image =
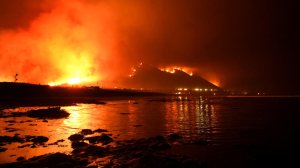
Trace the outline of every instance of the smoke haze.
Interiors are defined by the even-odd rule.
[[[112,0],[75,0],[71,2],[62,0],[1,0],[0,5],[0,63],[1,68],[0,81],[13,81],[15,74],[19,73],[19,81],[25,82],[46,84],[51,82],[62,83],[66,81],[76,82],[78,80],[89,82],[93,84],[100,82],[108,86],[121,76],[127,76],[130,72],[131,67],[141,62],[159,67],[170,66],[187,66],[207,79],[219,81],[222,87],[244,89],[280,89],[290,86],[295,89],[300,83],[295,72],[299,71],[299,67],[296,63],[298,51],[295,41],[297,37],[297,27],[291,21],[290,4],[280,0],[272,1],[264,0],[244,1],[232,0],[228,1],[218,0],[193,0],[189,1],[173,0],[154,1],[150,0],[128,0],[124,1]]]

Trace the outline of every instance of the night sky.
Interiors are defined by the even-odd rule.
[[[290,1],[278,0],[192,0],[185,1],[181,0],[128,0],[124,1],[80,0],[84,3],[95,4],[102,3],[109,7],[113,14],[115,25],[114,29],[118,32],[117,40],[118,46],[118,59],[129,67],[138,62],[144,62],[156,66],[183,65],[196,68],[198,73],[204,76],[213,76],[219,79],[222,87],[230,89],[277,91],[296,91],[300,93],[300,84],[298,60],[299,52],[299,29],[295,6]],[[41,13],[51,12],[53,5],[52,1],[44,0],[27,1],[23,0],[0,0],[0,31],[23,29],[26,30],[30,25]]]

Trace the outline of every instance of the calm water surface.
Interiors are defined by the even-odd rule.
[[[108,101],[106,105],[86,104],[79,104],[76,106],[71,106],[61,107],[71,114],[67,119],[48,120],[47,122],[26,117],[4,118],[0,118],[0,134],[12,136],[15,134],[26,135],[45,136],[49,137],[48,144],[61,139],[67,140],[57,145],[33,148],[17,148],[23,144],[16,143],[8,144],[4,147],[9,150],[0,153],[0,163],[14,161],[20,156],[30,157],[47,153],[56,152],[71,152],[70,142],[66,139],[71,135],[78,132],[82,129],[90,129],[94,130],[100,128],[109,130],[113,137],[120,140],[147,137],[159,135],[166,135],[170,133],[178,133],[184,136],[186,141],[191,141],[199,139],[204,139],[208,141],[213,145],[228,145],[241,144],[266,143],[284,148],[288,148],[296,142],[298,132],[300,112],[300,98],[296,97],[256,97],[206,98],[200,97],[180,97],[145,99],[120,100]],[[33,109],[46,107],[21,107],[13,109],[6,109],[1,113],[18,112],[22,112]],[[9,120],[15,120],[15,123],[4,122]],[[8,128],[17,129],[11,133]],[[31,120],[33,122],[25,122]]]

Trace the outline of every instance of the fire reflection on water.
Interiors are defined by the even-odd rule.
[[[0,130],[1,134],[12,136],[17,133],[23,136],[27,135],[42,136],[46,136],[50,140],[46,143],[47,147],[38,147],[33,149],[29,148],[18,148],[19,144],[14,143],[6,146],[9,149],[5,152],[0,153],[0,162],[14,161],[18,156],[26,156],[26,158],[51,152],[70,152],[72,149],[68,137],[73,134],[80,132],[81,129],[89,129],[94,130],[99,128],[109,130],[113,137],[120,140],[147,137],[159,135],[166,135],[170,133],[179,133],[186,137],[191,139],[201,137],[209,139],[213,129],[217,127],[217,114],[215,107],[201,97],[175,97],[163,99],[168,101],[153,101],[146,99],[111,101],[104,105],[90,104],[80,104],[73,106],[61,107],[70,113],[69,117],[65,119],[49,120],[45,122],[26,117],[12,118],[17,124],[9,126],[5,118],[0,118],[0,124],[1,128],[11,127],[17,130],[14,132],[8,132],[4,130]],[[25,111],[37,108],[36,107],[22,108],[7,110],[5,112]],[[63,138],[65,141],[57,145],[47,145]],[[32,120],[31,123],[20,121]],[[12,154],[17,156],[10,157]],[[36,126],[31,126],[32,123]]]
[[[183,134],[187,137],[191,138],[193,137],[206,136],[211,134],[217,123],[217,117],[216,112],[213,105],[210,105],[208,102],[204,101],[202,97],[195,98],[183,97],[179,96],[177,101],[173,101],[165,104],[166,112],[166,129],[172,132],[177,132]]]

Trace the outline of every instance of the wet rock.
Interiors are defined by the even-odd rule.
[[[23,156],[19,157],[15,160],[20,161],[24,161],[25,159],[25,157],[21,157]]]
[[[4,143],[19,142],[24,142],[24,139],[23,139],[18,136],[11,136],[13,137],[9,136],[0,136],[0,143]]]
[[[0,147],[0,152],[4,152],[8,149],[6,148],[4,148]]]
[[[63,139],[59,139],[61,140],[57,140],[57,142],[64,142],[66,140]]]
[[[32,118],[47,119],[45,118],[50,119],[54,119],[67,118],[70,114],[64,110],[63,110],[59,107],[53,107],[55,108],[41,109],[35,110],[31,110],[27,112],[26,113],[27,116]]]
[[[47,145],[57,145],[61,142],[64,142],[66,140],[62,139],[60,140],[55,141],[57,142],[50,143]]]
[[[84,147],[88,145],[87,143],[83,142],[74,141],[74,143],[73,141],[71,146],[73,149],[80,148]]]
[[[53,153],[55,154],[50,154],[34,157],[27,160],[25,160],[18,162],[10,163],[2,165],[1,166],[9,168],[19,167],[20,168],[30,167],[35,168],[41,167],[56,168],[63,168],[68,167],[73,168],[78,167],[78,168],[82,167],[86,167],[86,166],[88,163],[86,159],[78,159],[71,155],[67,155],[62,153]]]
[[[50,139],[48,137],[42,136],[36,136],[38,137],[34,137],[31,141],[34,143],[39,143],[37,144],[41,143],[44,143],[48,141]]]
[[[107,131],[109,130],[102,129],[97,129],[92,132],[97,133],[109,132]]]
[[[27,144],[23,145],[17,147],[19,148],[23,148],[31,146],[31,144]]]
[[[82,129],[80,133],[83,135],[89,135],[95,133],[90,129],[83,129],[83,131]]]
[[[83,140],[84,136],[80,134],[74,134],[69,137],[67,138],[71,141],[79,141]]]
[[[168,135],[167,138],[169,141],[175,141],[181,139],[182,139],[182,135],[181,137],[180,135],[175,133],[172,133]]]
[[[107,151],[107,149],[103,147],[92,145],[90,145],[84,150],[85,154],[85,155],[96,156],[104,156]]]
[[[107,134],[103,134],[100,136],[87,137],[86,140],[90,141],[88,142],[93,144],[100,143],[101,143],[105,145],[110,143],[114,140]]]

